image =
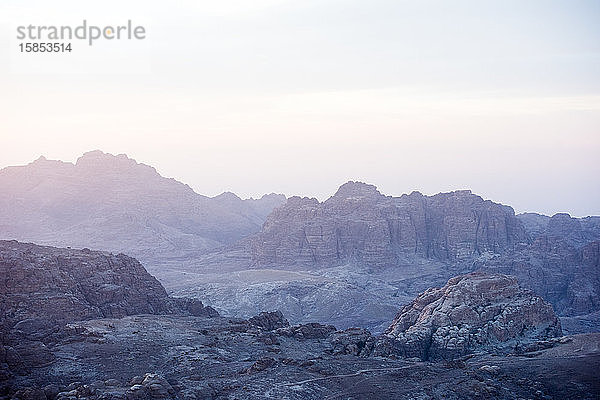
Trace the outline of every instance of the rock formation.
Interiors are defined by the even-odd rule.
[[[475,274],[453,278],[444,289],[429,290],[400,312],[387,335],[378,338],[360,327],[337,332],[334,326],[312,323],[290,326],[281,312],[264,312],[247,320],[216,316],[198,301],[181,298],[171,299],[137,261],[126,256],[85,250],[57,249],[13,242],[0,242],[0,263],[3,280],[0,302],[6,327],[13,325],[0,336],[0,398],[54,400],[158,399],[219,398],[254,399],[258,398],[321,399],[328,396],[389,399],[440,398],[597,398],[600,390],[596,381],[599,335],[584,335],[547,340],[561,331],[550,306],[528,292],[519,289],[513,278]],[[414,354],[400,351],[403,337],[417,332],[417,339],[410,342],[414,349],[429,320],[435,324],[427,351],[430,359],[451,358],[476,349],[484,351],[466,360],[424,363],[400,357]],[[507,343],[515,344],[511,357],[485,353]],[[586,260],[597,262],[598,248],[587,249]],[[459,335],[466,329],[472,335],[464,341],[455,340],[456,325]],[[144,315],[125,315],[143,309]],[[44,307],[45,316],[37,308],[38,303]],[[65,323],[67,320],[100,317]],[[463,342],[478,345],[460,347]],[[19,299],[16,287],[24,295]]]
[[[561,327],[551,305],[528,290],[521,289],[515,278],[503,275],[493,275],[481,273],[473,273],[450,279],[444,287],[437,289],[430,289],[420,295],[411,303],[403,307],[384,334],[384,338],[376,352],[396,354],[405,357],[417,357],[424,360],[435,359],[452,359],[475,351],[512,348],[522,342],[550,339],[561,335]]]
[[[256,265],[303,265],[334,266],[352,260],[376,267],[395,265],[400,254],[415,254],[423,257],[453,262],[479,255],[485,252],[502,253],[528,241],[523,225],[516,219],[512,208],[484,200],[468,191],[462,191],[426,196],[416,192],[396,198],[383,196],[374,186],[358,182],[348,182],[340,187],[335,195],[321,204],[315,199],[294,197],[273,212],[266,221],[261,232],[253,238],[251,249],[253,259]]]
[[[563,240],[573,247],[580,247],[592,241],[600,239],[600,217],[596,216],[590,216],[583,218],[575,218],[566,213],[557,213],[551,217],[533,213],[518,214],[517,217],[523,224],[532,239],[544,236],[550,238]]]
[[[117,255],[87,250],[75,250],[46,247],[12,241],[0,241],[0,296],[3,300],[0,304],[3,319],[2,326],[11,325],[31,319],[50,319],[54,322],[62,322],[105,317],[119,317],[135,314],[153,314],[166,312],[170,307],[166,291],[155,278],[150,275],[137,260],[121,254]]]
[[[300,339],[324,339],[328,337],[331,333],[336,331],[335,327],[331,325],[325,325],[318,323],[308,323],[306,324],[302,324],[286,327],[280,328],[275,332],[279,335]]]
[[[331,352],[336,355],[347,354],[364,357],[372,355],[376,342],[376,338],[367,330],[360,328],[350,328],[345,330],[332,333],[329,337],[332,347]]]
[[[527,215],[529,229],[534,235],[531,243],[506,254],[486,255],[475,260],[474,268],[484,271],[512,275],[516,277],[521,285],[531,289],[546,300],[552,303],[557,313],[564,318],[564,327],[567,332],[592,332],[600,329],[600,321],[597,314],[600,309],[600,267],[598,263],[597,249],[600,242],[600,217],[573,218],[567,214],[557,214],[551,217],[535,216]],[[532,221],[539,221],[535,227]]]
[[[258,328],[268,331],[272,331],[280,328],[284,328],[289,326],[289,322],[284,317],[280,310],[275,312],[262,312],[258,315],[250,318],[248,321],[250,324]]]
[[[292,324],[312,322],[331,323],[342,330],[356,325],[379,333],[384,330],[399,308],[429,287],[440,287],[451,277],[479,270],[516,276],[520,284],[550,302],[564,322],[563,327],[569,333],[592,332],[600,330],[600,269],[591,261],[584,261],[584,250],[600,239],[600,217],[574,218],[564,213],[550,217],[532,213],[515,216],[511,208],[485,200],[467,191],[424,196],[416,192],[396,198],[380,194],[373,185],[351,182],[341,186],[335,195],[323,202],[307,198],[293,197],[284,205],[275,209],[264,224],[262,231],[243,240],[236,245],[199,258],[188,270],[196,273],[186,276],[186,287],[176,288],[178,294],[200,296],[225,312],[244,318],[270,308],[281,309]]]
[[[261,341],[264,332],[232,329],[236,323],[227,318],[215,318],[145,315],[111,319],[102,319],[78,322],[72,334],[49,349],[58,356],[52,363],[31,370],[28,374],[16,376],[7,381],[0,378],[0,398],[29,399],[81,399],[90,400],[113,399],[208,399],[231,398],[248,400],[266,397],[299,400],[321,399],[333,396],[361,399],[492,399],[597,398],[600,393],[597,372],[599,335],[581,335],[537,343],[509,357],[480,353],[466,359],[449,362],[426,362],[370,356],[360,351],[373,346],[367,332],[356,330],[334,332],[323,338],[295,338],[268,332],[278,338],[277,342]]]

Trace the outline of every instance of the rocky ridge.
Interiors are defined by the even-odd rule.
[[[565,317],[565,327],[568,332],[592,332],[600,329],[600,322],[596,315],[600,308],[600,257],[599,253],[600,239],[600,217],[590,217],[579,219],[571,217],[567,214],[558,214],[544,219],[545,223],[534,230],[538,232],[529,245],[506,254],[488,254],[475,260],[473,268],[492,273],[501,273],[515,276],[521,285],[529,288],[552,304],[558,314]],[[584,325],[579,324],[574,318],[585,321]]]
[[[509,348],[513,350],[523,342],[546,340],[561,336],[561,325],[550,304],[528,290],[521,289],[515,278],[503,275],[492,275],[479,272],[452,278],[444,287],[437,289],[430,289],[420,295],[411,303],[403,307],[383,336],[393,340],[389,343],[383,342],[379,351],[390,352],[406,357],[417,357],[424,360],[433,359],[453,359],[475,351],[490,350],[498,351]],[[392,350],[385,348],[391,345]]]
[[[251,243],[252,259],[255,265],[298,265],[335,266],[350,261],[357,261],[376,268],[398,265],[398,255],[407,254],[453,262],[474,257],[486,252],[502,253],[527,243],[527,235],[521,223],[516,217],[512,208],[485,200],[469,191],[459,191],[428,196],[416,192],[396,198],[382,195],[375,186],[357,182],[348,182],[340,187],[334,196],[322,203],[314,199],[293,197],[284,205],[276,209],[267,219],[260,233],[253,237]]]
[[[512,208],[486,200],[467,191],[462,191],[426,196],[416,192],[398,197],[383,196],[374,186],[358,182],[348,182],[340,187],[334,196],[323,202],[314,199],[294,197],[271,213],[260,232],[230,247],[200,258],[179,269],[188,273],[189,283],[174,285],[172,291],[189,296],[200,296],[224,313],[245,318],[269,306],[282,310],[292,323],[316,321],[348,329],[357,320],[361,327],[382,332],[399,307],[427,288],[441,286],[451,277],[479,270],[486,272],[516,276],[520,284],[550,302],[564,322],[565,331],[571,333],[599,331],[600,321],[597,316],[600,311],[600,269],[594,256],[595,243],[600,240],[600,217],[573,218],[564,213],[549,217],[536,214],[515,215]],[[353,313],[339,313],[343,309]]]

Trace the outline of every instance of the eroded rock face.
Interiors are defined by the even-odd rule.
[[[487,254],[475,260],[474,265],[476,269],[490,273],[497,273],[515,276],[521,286],[529,288],[552,304],[557,314],[563,317],[563,330],[568,333],[597,331],[600,327],[600,321],[597,314],[600,307],[600,267],[598,263],[597,251],[600,241],[600,217],[573,218],[567,214],[561,213],[550,217],[534,214],[522,214],[518,216],[532,237],[531,243],[508,253],[491,255]]]
[[[331,352],[336,355],[348,354],[357,356],[366,357],[372,354],[375,343],[375,337],[373,337],[369,331],[361,328],[351,328],[341,331],[337,331],[330,335],[329,339],[332,346]]]
[[[200,300],[188,298],[169,298],[164,288],[137,260],[122,254],[117,255],[86,249],[80,250],[55,248],[14,241],[0,241],[0,309],[1,313],[0,328],[4,330],[12,329],[38,339],[43,338],[45,329],[73,321],[107,317],[119,318],[127,315],[146,314],[178,314],[198,316],[214,316],[219,315],[214,309],[204,306]]]
[[[201,301],[195,298],[171,298],[170,301],[174,309],[173,311],[177,313],[182,313],[188,315],[202,317],[215,317],[219,315],[218,312],[209,306],[205,306]]]
[[[148,273],[138,261],[122,254],[117,255],[87,250],[60,249],[10,241],[0,241],[0,289],[2,325],[9,328],[21,321],[32,319],[43,320],[50,319],[54,323],[102,317],[121,317],[127,315],[148,313],[152,314],[168,311],[169,305],[167,293],[157,280]]]
[[[534,340],[543,340],[561,335],[561,327],[551,305],[528,290],[521,289],[513,277],[480,273],[474,273],[450,279],[444,287],[437,289],[429,289],[420,295],[411,303],[402,308],[386,332],[376,352],[395,354],[404,357],[418,357],[424,360],[431,359],[451,359],[482,349],[499,349],[513,347],[518,343]]]
[[[600,308],[600,267],[598,261],[598,249],[600,241],[592,241],[579,248],[574,246],[572,242],[560,237],[542,235],[534,240],[532,244],[513,253],[494,257],[476,262],[474,266],[485,272],[506,274],[515,276],[521,285],[529,288],[553,304],[555,310],[559,315],[574,316],[584,315],[595,312]]]
[[[527,235],[521,223],[516,218],[512,208],[484,200],[468,191],[459,191],[431,196],[425,196],[417,192],[395,198],[385,196],[378,192],[375,186],[357,182],[348,182],[340,187],[336,194],[323,203],[313,199],[294,197],[273,212],[266,221],[261,232],[252,239],[251,249],[253,261],[257,265],[281,264],[286,265],[337,265],[350,260],[356,260],[376,267],[396,265],[399,254],[415,254],[425,257],[448,261],[462,260],[487,251],[498,253],[511,249],[518,244],[527,242]]]

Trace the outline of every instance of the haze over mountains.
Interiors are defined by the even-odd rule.
[[[150,166],[138,163],[122,154],[115,156],[98,151],[91,151],[79,158],[75,164],[48,160],[43,157],[25,166],[9,167],[0,170],[0,237],[60,246],[83,247],[127,253],[138,258],[152,269],[157,260],[193,257],[210,249],[231,243],[258,230],[271,210],[285,201],[285,196],[272,194],[255,199],[243,200],[230,192],[211,198],[197,194],[190,187],[175,180],[162,177]]]
[[[552,217],[535,214],[516,215],[511,207],[486,200],[466,190],[427,196],[417,192],[397,197],[384,196],[373,185],[348,181],[327,201],[270,194],[258,200],[242,200],[230,192],[211,198],[199,195],[182,183],[162,177],[152,168],[121,155],[115,156],[96,151],[84,154],[75,164],[39,159],[29,165],[0,169],[0,239],[13,239],[51,245],[114,251],[134,256],[173,294],[199,298],[226,315],[249,317],[265,310],[280,310],[294,323],[319,321],[345,328],[358,325],[381,333],[400,307],[428,288],[443,285],[450,277],[478,270],[516,275],[520,283],[551,303],[562,320],[565,332],[586,332],[600,329],[600,268],[599,263],[600,217],[574,218],[562,213]]]
[[[242,200],[230,192],[211,198],[199,195],[186,186],[126,157],[94,152],[84,154],[75,165],[41,158],[27,166],[0,169],[0,398],[31,399],[107,399],[264,398],[317,399],[336,393],[350,398],[496,398],[598,398],[599,352],[600,313],[600,217],[574,218],[566,214],[547,216],[532,214],[515,215],[513,208],[487,200],[466,190],[428,196],[415,192],[397,197],[385,196],[374,185],[347,181],[327,201],[271,194],[256,200]],[[70,248],[43,247],[38,244],[51,244]]]

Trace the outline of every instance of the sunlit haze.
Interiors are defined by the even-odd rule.
[[[187,183],[199,193],[213,196],[227,190],[246,198],[272,192],[326,198],[348,179],[374,183],[383,194],[396,195],[418,190],[426,194],[468,188],[482,197],[513,206],[517,212],[533,211],[548,214],[568,212],[575,216],[600,215],[600,1],[386,1],[282,0],[198,2],[130,1],[4,1],[0,6],[0,167],[26,164],[41,156],[73,162],[86,151],[95,149],[128,156],[156,168],[163,175]],[[147,38],[140,42],[78,44],[71,54],[25,55],[17,53],[16,26],[25,25],[80,24],[83,19],[101,25],[131,20],[146,26]]]

